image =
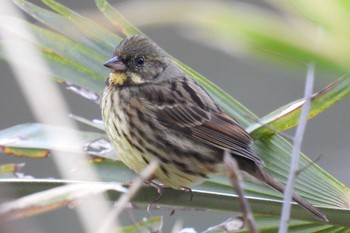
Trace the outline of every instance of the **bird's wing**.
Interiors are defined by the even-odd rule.
[[[252,140],[248,133],[240,126],[236,120],[221,111],[215,111],[208,108],[206,109],[199,106],[194,102],[189,100],[185,101],[181,100],[171,104],[161,105],[156,105],[155,109],[153,110],[156,117],[160,123],[181,133],[194,138],[217,148],[230,150],[234,155],[241,156],[260,164],[264,162],[251,150],[250,145]]]

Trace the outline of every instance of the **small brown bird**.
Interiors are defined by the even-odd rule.
[[[264,163],[251,148],[252,139],[236,120],[223,112],[204,89],[166,56],[164,52],[156,44],[146,37],[141,35],[134,35],[126,38],[118,45],[111,58],[104,65],[112,70],[107,79],[101,102],[102,116],[107,134],[123,162],[138,174],[155,158],[159,160],[160,165],[152,177],[166,186],[174,188],[190,187],[194,184],[199,183],[210,174],[223,172],[223,151],[227,149],[236,160],[241,170],[260,180],[275,189],[283,193],[285,188],[283,184],[277,181],[263,169]],[[320,220],[327,221],[326,216],[297,194],[293,194],[293,199]]]

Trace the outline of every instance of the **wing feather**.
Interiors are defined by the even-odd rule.
[[[176,130],[181,133],[185,134],[214,147],[222,149],[229,149],[235,155],[244,157],[257,163],[262,164],[262,160],[254,153],[250,147],[252,140],[248,133],[240,126],[236,120],[224,113],[213,111],[209,109],[205,110],[192,103],[183,104],[176,104],[169,106],[162,106],[155,111],[155,115],[160,123]]]

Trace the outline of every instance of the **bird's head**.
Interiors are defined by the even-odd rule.
[[[147,83],[151,82],[159,76],[167,67],[168,60],[161,48],[152,41],[146,37],[141,35],[133,35],[127,37],[123,40],[120,43],[116,48],[113,54],[113,57],[104,63],[105,66],[111,69],[111,72],[107,84],[116,86],[135,85]]]

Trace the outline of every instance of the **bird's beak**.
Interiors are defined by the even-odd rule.
[[[126,65],[120,60],[118,56],[115,56],[105,62],[103,65],[109,68],[114,72],[122,71],[126,70]]]

